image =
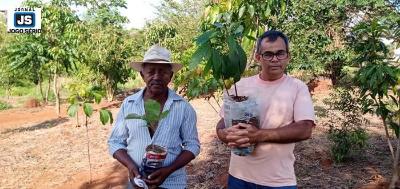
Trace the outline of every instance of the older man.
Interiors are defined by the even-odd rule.
[[[289,46],[288,39],[282,32],[272,30],[264,33],[258,40],[256,55],[256,59],[260,64],[262,69],[260,73],[251,77],[241,79],[237,84],[239,95],[254,97],[257,101],[260,117],[260,128],[247,124],[242,123],[225,129],[224,119],[221,119],[217,125],[217,132],[219,139],[233,147],[246,147],[252,145],[256,145],[254,152],[247,156],[239,156],[232,153],[230,163],[229,170],[228,189],[251,189],[255,188],[264,189],[293,189],[297,188],[294,166],[295,157],[293,153],[295,142],[304,140],[310,138],[314,124],[314,112],[311,98],[307,86],[299,80],[285,74],[284,71],[290,60]]]
[[[110,154],[127,168],[131,179],[141,177],[139,170],[145,151],[146,146],[150,144],[155,144],[167,147],[167,155],[162,168],[149,175],[147,178],[142,178],[150,188],[165,188],[182,189],[186,187],[186,173],[183,167],[187,164],[199,154],[200,147],[196,125],[196,113],[190,104],[172,90],[168,88],[168,84],[171,80],[173,73],[178,71],[183,65],[170,62],[170,51],[155,44],[145,53],[143,62],[132,62],[130,66],[139,72],[146,85],[144,89],[126,98],[123,102],[108,142]],[[159,103],[163,112],[169,110],[169,114],[159,122],[155,130],[143,126],[143,121],[139,120],[125,120],[127,114],[134,113],[140,115],[144,115],[144,102],[149,99],[153,99]]]

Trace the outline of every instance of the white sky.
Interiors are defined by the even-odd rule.
[[[129,19],[129,23],[124,26],[129,29],[132,28],[141,28],[145,25],[146,21],[146,20],[150,20],[156,17],[155,12],[156,11],[153,5],[157,5],[159,4],[159,0],[127,0],[127,9],[123,9],[121,10],[121,14],[125,16]],[[24,0],[0,0],[0,10],[9,10],[20,6],[23,1]]]

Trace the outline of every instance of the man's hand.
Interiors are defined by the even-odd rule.
[[[243,123],[239,123],[239,124],[226,129],[227,135],[228,146],[233,147],[247,147],[257,143],[258,141],[258,133],[259,129],[252,125]]]
[[[127,168],[128,168],[128,173],[130,178],[132,179],[136,177],[139,177],[140,179],[141,175],[139,173],[138,169],[134,164],[130,164]]]
[[[172,170],[168,167],[162,167],[148,176],[148,178],[142,179],[151,187],[149,188],[153,188],[154,185],[156,187],[162,184],[165,180],[172,172]]]
[[[234,125],[234,126],[224,129],[227,134],[226,137],[227,143],[229,147],[246,147],[250,145],[249,140],[247,137],[248,131],[241,129],[239,125]]]
[[[259,137],[259,133],[260,129],[259,129],[253,125],[248,124],[244,123],[240,123],[238,124],[240,128],[246,130],[247,132],[247,134],[245,135],[248,139],[249,140],[248,143],[253,144],[254,144],[258,143],[260,138]]]

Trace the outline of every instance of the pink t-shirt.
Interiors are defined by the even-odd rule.
[[[249,96],[255,98],[257,103],[260,114],[260,126],[264,129],[276,128],[288,125],[294,121],[309,120],[315,121],[314,110],[311,97],[307,87],[302,81],[286,75],[279,79],[274,81],[265,81],[260,79],[258,75],[246,78],[242,78],[236,85],[239,96]],[[272,143],[259,143],[252,154],[247,156],[238,156],[231,153],[229,172],[234,177],[256,184],[275,187],[296,185],[296,178],[294,170],[294,164],[295,158],[293,152],[295,143],[284,144]],[[233,94],[234,91],[231,89],[229,94]],[[223,109],[220,114],[223,116]]]

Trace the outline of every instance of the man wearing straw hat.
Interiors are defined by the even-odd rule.
[[[166,49],[157,45],[153,45],[145,54],[142,62],[132,62],[131,67],[139,72],[147,87],[126,98],[122,104],[110,137],[108,142],[110,154],[128,169],[130,180],[138,186],[145,188],[167,188],[182,189],[186,187],[186,173],[183,167],[187,164],[199,154],[200,146],[196,125],[196,114],[192,106],[186,101],[172,90],[167,87],[174,73],[181,69],[182,65],[170,61],[171,57],[170,52]],[[146,146],[150,144],[156,144],[167,148],[167,154],[162,167],[145,178],[142,177],[139,172]],[[169,110],[169,114],[159,122],[155,130],[143,126],[143,120],[124,120],[128,114],[133,113],[140,115],[144,115],[144,101],[151,99],[160,103],[162,112]],[[128,188],[132,188],[132,184],[128,184]]]

